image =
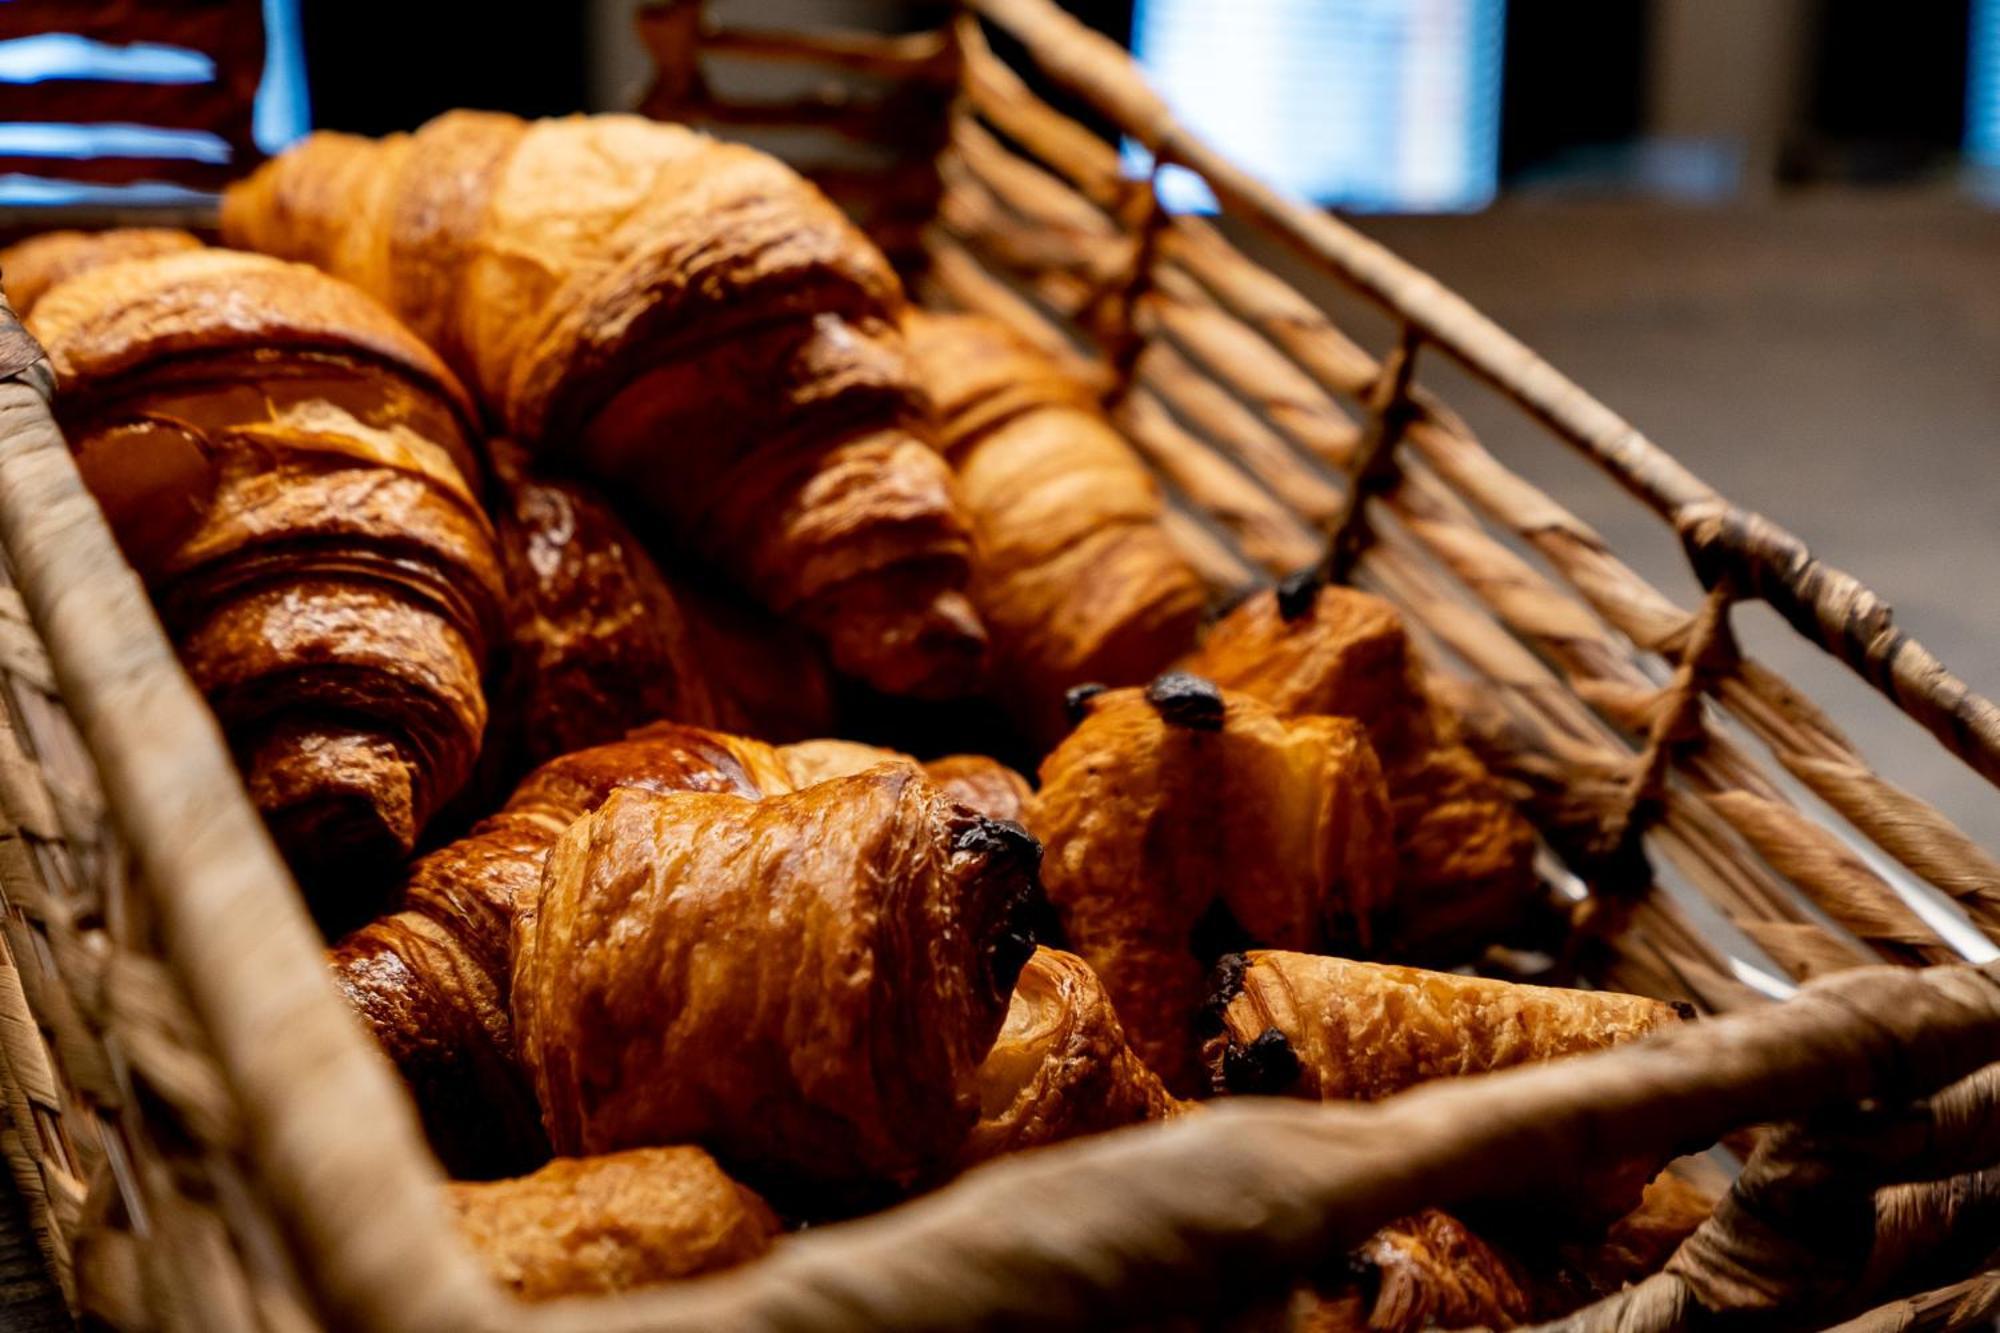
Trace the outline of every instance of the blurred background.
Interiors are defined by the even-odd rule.
[[[1079,17],[1134,49],[1168,99],[1205,134],[1275,182],[1335,209],[1459,290],[1739,503],[1771,514],[1891,600],[1902,623],[1989,697],[2000,689],[2000,175],[2000,0],[1229,0],[1067,0]],[[424,4],[378,0],[7,0],[0,5],[0,197],[16,233],[79,204],[140,201],[194,208],[248,161],[318,126],[384,133],[461,104],[540,114],[633,106],[652,74],[631,26],[635,2]],[[1851,722],[1863,751],[1991,846],[2000,846],[2000,800],[1816,651],[1744,614],[1751,645]],[[1692,594],[1671,535],[1610,485],[1433,358],[1422,373],[1457,402],[1495,451],[1580,514],[1668,593]],[[923,20],[913,0],[712,0],[710,12],[732,23],[781,27],[833,22],[892,28]],[[1199,182],[1166,180],[1175,207],[1205,206]],[[1294,281],[1349,314],[1338,293],[1293,269]],[[1356,328],[1381,348],[1390,335],[1355,313]]]

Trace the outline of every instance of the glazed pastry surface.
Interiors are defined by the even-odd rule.
[[[1131,1049],[1103,987],[1088,964],[1074,954],[1039,947],[1022,970],[999,1035],[976,1073],[981,1115],[961,1151],[961,1162],[969,1166],[1001,1155],[1184,1113],[1191,1106],[1173,1097]]]
[[[502,631],[503,583],[492,527],[477,498],[481,472],[462,389],[433,355],[365,295],[307,267],[221,250],[192,250],[92,267],[50,289],[29,321],[59,378],[59,415],[83,476],[155,600],[186,667],[223,724],[253,799],[329,927],[366,917],[384,872],[412,848],[432,815],[468,781],[488,718],[482,678]]]
[[[762,1256],[780,1232],[777,1218],[755,1193],[730,1179],[708,1154],[696,1147],[641,1148],[597,1157],[556,1159],[527,1176],[489,1182],[447,1184],[446,1200],[461,1235],[502,1285],[524,1300],[537,1301],[564,1296],[605,1294],[712,1273]]]
[[[1031,949],[1017,921],[1034,889],[1034,840],[953,802],[913,767],[893,762],[757,802],[736,795],[619,791],[565,834],[548,861],[538,902],[516,918],[512,1001],[517,1034],[556,1150],[589,1153],[660,1142],[697,1142],[762,1189],[908,1187],[943,1171],[977,1114],[975,1071],[999,1031],[1018,972]]]
[[[1395,812],[1399,894],[1395,919],[1385,923],[1384,950],[1418,961],[1450,961],[1495,939],[1521,920],[1539,890],[1533,866],[1536,839],[1506,790],[1456,737],[1454,722],[1431,700],[1398,612],[1387,601],[1350,588],[1331,586],[1259,591],[1217,622],[1187,664],[1188,670],[1265,701],[1283,713],[1352,717],[1366,726],[1383,766]]]
[[[624,786],[653,791],[727,792],[750,798],[787,791],[791,781],[775,751],[760,742],[666,724],[622,741],[565,755],[532,772],[500,811],[479,823],[468,835],[419,859],[409,873],[400,909],[346,936],[328,955],[335,982],[410,1087],[432,1145],[450,1175],[480,1179],[527,1170],[549,1154],[533,1092],[519,1059],[509,1007],[511,930],[519,907],[538,893],[548,853],[568,827]]]
[[[25,319],[44,293],[57,284],[88,269],[123,260],[142,258],[201,247],[201,241],[189,232],[172,228],[140,228],[134,227],[94,232],[71,230],[47,231],[0,249],[0,279],[7,300],[19,318]]]
[[[983,316],[912,311],[904,319],[904,330],[981,543],[974,595],[994,637],[994,689],[1044,749],[1067,731],[1063,694],[1078,684],[1128,685],[1147,680],[1191,646],[1204,600],[1203,586],[1160,526],[1165,509],[1158,485],[1136,453],[1104,416],[1090,391],[1003,324]]]
[[[1283,717],[1257,700],[1184,676],[1170,676],[1146,688],[1101,693],[1085,702],[1086,717],[1043,764],[1028,824],[1046,846],[1043,883],[1071,947],[1097,971],[1136,1052],[1179,1094],[1197,1088],[1194,1025],[1215,957],[1248,941],[1300,950],[1366,944],[1394,889],[1389,807],[1380,769],[1361,725],[1340,717]]]
[[[886,260],[827,199],[775,158],[676,126],[618,114],[528,122],[490,113],[452,112],[412,133],[377,141],[316,133],[228,191],[222,225],[231,243],[317,264],[390,302],[463,372],[493,417],[538,453],[560,448],[664,517],[682,542],[721,566],[767,605],[824,637],[836,666],[887,692],[949,698],[978,686],[986,635],[966,593],[973,560],[973,526],[931,435],[898,326],[905,298]]]

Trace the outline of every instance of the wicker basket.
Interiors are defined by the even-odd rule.
[[[2000,714],[1891,626],[1888,608],[1767,521],[1737,509],[1459,298],[1333,219],[1268,191],[1180,127],[1120,52],[1040,0],[975,0],[946,30],[900,37],[713,32],[693,2],[653,6],[640,19],[662,72],[649,111],[734,124],[799,125],[893,149],[888,167],[822,172],[834,193],[878,201],[871,222],[934,300],[997,313],[1092,375],[1175,499],[1174,532],[1219,594],[1311,566],[1383,591],[1472,687],[1459,692],[1474,742],[1520,786],[1549,849],[1549,871],[1577,891],[1578,969],[1623,988],[1692,1000],[1719,1017],[1637,1046],[1551,1068],[1428,1087],[1370,1108],[1243,1102],[1209,1114],[1001,1162],[894,1213],[793,1239],[761,1264],[718,1279],[600,1302],[525,1308],[506,1301],[451,1235],[410,1107],[324,980],[317,939],[240,786],[220,738],[81,483],[49,415],[47,365],[0,306],[0,738],[0,1087],[8,1106],[5,1152],[51,1270],[73,1309],[119,1329],[845,1329],[1108,1325],[1225,1308],[1271,1292],[1397,1215],[1574,1180],[1593,1163],[1700,1147],[1746,1125],[1766,1125],[1736,1190],[1665,1272],[1565,1325],[1645,1331],[1698,1325],[1724,1311],[1775,1326],[1963,1328],[1999,1307],[2000,1120],[2000,965],[1967,966],[1952,942],[2000,940],[2000,867],[1927,805],[1879,779],[1813,703],[1735,647],[1730,608],[1758,599],[1871,683],[1988,781],[2000,779]],[[1691,612],[1650,588],[1584,525],[1493,458],[1413,377],[1425,348],[1451,356],[1670,523],[1709,595]],[[1206,222],[1167,217],[1105,139],[1054,109],[985,46],[995,29],[1020,45],[1042,86],[1208,181],[1228,213],[1382,308],[1403,332],[1380,361]],[[711,97],[700,62],[716,52],[840,72],[886,92],[749,108]],[[1803,989],[1788,1004],[1766,1004],[1652,875],[1670,867]]]

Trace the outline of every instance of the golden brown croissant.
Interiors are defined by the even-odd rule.
[[[1083,702],[1084,720],[1044,762],[1028,825],[1047,847],[1043,882],[1069,943],[1100,975],[1135,1050],[1178,1093],[1195,1085],[1194,1023],[1214,958],[1245,940],[1300,950],[1369,940],[1372,920],[1393,893],[1392,837],[1381,771],[1359,723],[1321,716],[1286,719],[1255,699],[1218,690],[1207,682],[1175,672],[1144,688],[1104,692]]]
[[[1428,1209],[1383,1228],[1348,1256],[1353,1278],[1295,1292],[1284,1325],[1292,1333],[1340,1333],[1387,1330],[1406,1333],[1432,1328],[1509,1328],[1532,1319],[1555,1319],[1658,1271],[1675,1250],[1709,1215],[1715,1196],[1666,1171],[1647,1186],[1640,1205],[1602,1234],[1568,1239],[1533,1215],[1522,1217],[1490,1239],[1439,1210]]]
[[[41,233],[0,250],[0,284],[18,317],[25,319],[44,293],[67,278],[110,263],[199,248],[202,242],[189,232],[170,228],[120,228],[97,232],[66,230]]]
[[[974,1073],[999,1030],[1018,971],[1032,948],[1018,920],[1032,891],[1038,847],[1023,832],[954,804],[915,768],[897,762],[760,801],[713,794],[618,792],[566,833],[549,859],[538,901],[516,918],[513,1001],[516,1032],[558,1152],[598,1152],[647,1143],[697,1142],[759,1187],[878,1189],[912,1185],[944,1170],[978,1113]]]
[[[1255,951],[1224,959],[1218,968],[1202,1055],[1216,1092],[1286,1094],[1324,1100],[1376,1100],[1433,1079],[1471,1075],[1596,1050],[1633,1039],[1680,1019],[1675,1006],[1648,998],[1612,992],[1568,990],[1296,952]]]
[[[1279,590],[1258,592],[1216,623],[1187,669],[1263,700],[1286,714],[1330,714],[1362,721],[1381,759],[1395,812],[1398,868],[1397,918],[1385,927],[1384,947],[1393,952],[1422,959],[1445,956],[1486,943],[1520,919],[1536,893],[1533,832],[1501,786],[1471,752],[1456,742],[1452,721],[1431,703],[1398,612],[1384,600],[1346,587],[1290,584]]]
[[[750,797],[789,790],[789,779],[775,751],[759,742],[676,726],[659,726],[620,742],[563,756],[530,773],[502,810],[481,822],[467,836],[416,861],[404,890],[402,910],[367,925],[340,942],[328,955],[336,982],[410,1086],[434,1150],[453,1176],[485,1177],[525,1171],[549,1152],[532,1092],[518,1061],[509,1010],[511,928],[519,903],[538,892],[545,860],[561,833],[623,785],[648,789],[731,792]]]
[[[1020,822],[1032,791],[1025,779],[1008,767],[984,755],[952,755],[924,763],[898,751],[842,739],[820,739],[785,745],[779,748],[795,789],[862,772],[883,763],[905,763],[922,768],[933,783],[955,800],[992,819]]]
[[[897,326],[904,295],[887,261],[821,194],[773,157],[674,126],[619,115],[527,122],[498,114],[453,112],[408,135],[375,141],[318,133],[230,189],[222,220],[229,242],[325,266],[388,301],[464,372],[495,420],[540,453],[560,441],[599,474],[666,515],[680,537],[745,583],[766,604],[826,637],[836,666],[892,693],[952,696],[977,684],[985,634],[967,596],[973,534],[947,465],[934,449]]]
[[[999,1035],[977,1071],[981,1116],[961,1150],[960,1162],[967,1167],[1007,1153],[1180,1114],[1184,1107],[1131,1049],[1098,977],[1080,957],[1061,951],[1038,947],[1022,970]]]
[[[831,719],[830,687],[815,645],[746,609],[730,613],[686,578],[669,579],[607,503],[580,482],[533,475],[523,452],[509,441],[491,443],[496,485],[496,519],[510,592],[511,681],[495,704],[495,720],[513,764],[527,766],[579,749],[613,742],[640,726],[663,719],[735,734],[781,738],[824,733]]]
[[[208,698],[239,757],[249,790],[328,924],[355,920],[373,905],[354,889],[407,852],[430,817],[471,775],[487,717],[481,674],[501,631],[503,587],[491,526],[475,495],[480,470],[469,437],[470,406],[447,369],[394,319],[360,292],[304,266],[219,250],[196,250],[99,266],[57,285],[40,300],[29,325],[47,349],[61,389],[58,411],[84,477],[155,598],[189,673]]]
[[[1204,601],[1203,586],[1162,529],[1163,501],[1153,475],[1103,415],[1090,391],[1007,327],[988,317],[911,311],[903,321],[911,352],[936,413],[941,439],[977,528],[981,549],[973,593],[994,640],[995,687],[1029,732],[1047,747],[1067,730],[1063,695],[1086,681],[1116,686],[1144,682],[1190,648]]]
[[[1433,1208],[1381,1228],[1351,1254],[1348,1264],[1357,1272],[1350,1281],[1295,1292],[1283,1325],[1292,1333],[1417,1333],[1425,1329],[1511,1328],[1534,1316],[1534,1283],[1514,1258],[1493,1247],[1454,1218]]]
[[[1472,1075],[1604,1049],[1693,1015],[1691,1010],[1639,996],[1523,985],[1484,978],[1293,952],[1259,951],[1222,960],[1203,1025],[1207,1032],[1201,1054],[1215,1092],[1277,1094],[1323,1100],[1376,1100],[1433,1079]],[[1637,1161],[1595,1169],[1583,1197],[1562,1200],[1570,1211],[1584,1218],[1610,1220],[1632,1209],[1661,1162]]]
[[[497,1279],[522,1299],[534,1301],[570,1295],[601,1294],[698,1276],[758,1258],[768,1251],[780,1228],[775,1215],[755,1193],[731,1180],[699,1147],[640,1148],[599,1157],[556,1159],[527,1176],[490,1182],[447,1184],[446,1199],[460,1233]]]

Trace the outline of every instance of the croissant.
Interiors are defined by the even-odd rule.
[[[663,719],[736,734],[780,737],[823,733],[831,720],[830,687],[814,646],[747,612],[732,613],[685,578],[669,579],[607,503],[580,482],[533,475],[524,452],[509,440],[490,443],[496,483],[496,520],[509,588],[510,683],[494,707],[512,762],[526,767],[578,749],[613,742],[640,726]]]
[[[1383,1227],[1347,1257],[1352,1279],[1297,1291],[1283,1323],[1290,1333],[1415,1332],[1428,1328],[1509,1328],[1532,1319],[1554,1319],[1658,1271],[1712,1210],[1714,1197],[1671,1172],[1664,1172],[1646,1187],[1640,1206],[1599,1235],[1551,1244],[1547,1231],[1526,1220],[1496,1242],[1433,1208]]]
[[[446,1200],[459,1232],[497,1280],[523,1299],[535,1301],[570,1295],[604,1294],[718,1271],[763,1256],[779,1232],[778,1220],[759,1196],[730,1179],[702,1149],[684,1146],[638,1149],[598,1157],[554,1160],[527,1176],[490,1182],[446,1184]]]
[[[1372,919],[1389,900],[1393,888],[1389,808],[1379,767],[1361,726],[1347,718],[1284,718],[1259,701],[1174,673],[1145,688],[1109,691],[1082,701],[1083,721],[1044,762],[1028,823],[1046,847],[1043,883],[1069,944],[1097,971],[1136,1052],[1179,1094],[1195,1085],[1193,1023],[1205,996],[1209,965],[1246,938],[1279,947],[1309,949],[1369,940]]]
[[[796,788],[862,772],[881,763],[904,763],[922,768],[931,781],[953,799],[994,820],[1021,822],[1032,789],[1018,773],[988,756],[971,754],[951,755],[922,764],[904,753],[857,742],[837,739],[821,739],[780,746],[780,753]]]
[[[1256,951],[1226,958],[1218,965],[1203,1055],[1215,1091],[1291,1095],[1320,1100],[1377,1100],[1428,1080],[1482,1073],[1597,1050],[1641,1036],[1684,1016],[1675,1006],[1648,998],[1611,992],[1568,990],[1296,952]]]
[[[1604,1049],[1692,1016],[1692,1010],[1639,996],[1523,985],[1484,978],[1293,952],[1257,951],[1218,963],[1215,989],[1203,1018],[1202,1057],[1214,1092],[1280,1094],[1319,1100],[1376,1100],[1433,1079],[1472,1075]],[[1660,1162],[1632,1162],[1595,1171],[1583,1198],[1565,1201],[1579,1217],[1611,1219],[1631,1210]]]
[[[981,555],[974,583],[974,598],[993,636],[996,685],[1025,729],[1048,745],[1065,733],[1064,692],[1086,681],[1126,686],[1149,679],[1189,648],[1205,600],[1203,586],[1160,526],[1165,507],[1157,483],[1131,447],[1105,419],[1090,391],[1005,325],[983,316],[934,314],[912,310],[903,327],[979,537]]]
[[[1425,1329],[1512,1328],[1534,1316],[1534,1282],[1515,1260],[1442,1211],[1427,1209],[1380,1229],[1348,1256],[1356,1277],[1343,1283],[1295,1291],[1283,1326],[1291,1333],[1418,1333]]]
[[[188,232],[170,228],[120,228],[97,232],[66,230],[41,233],[0,250],[0,280],[4,280],[5,296],[19,318],[26,319],[43,294],[65,279],[106,264],[202,247],[199,239]]]
[[[548,862],[539,898],[516,918],[512,1001],[516,1031],[556,1150],[571,1154],[666,1142],[697,1142],[750,1182],[831,1197],[848,1190],[907,1187],[940,1173],[977,1117],[975,1070],[1000,1028],[1018,972],[1032,947],[1017,922],[1033,890],[1038,847],[1015,827],[984,818],[949,800],[916,769],[896,762],[759,802],[732,795],[619,791],[565,834]]]
[[[972,557],[972,529],[946,464],[933,447],[897,325],[905,297],[887,261],[820,193],[773,157],[675,126],[619,115],[527,122],[499,114],[456,112],[381,142],[317,133],[227,192],[221,221],[229,243],[318,264],[390,302],[468,378],[494,419],[542,455],[559,441],[599,474],[659,511],[690,545],[744,582],[764,603],[826,637],[835,666],[888,692],[950,697],[978,684],[985,634],[966,592]]]
[[[1399,890],[1396,917],[1385,925],[1383,944],[1390,952],[1419,959],[1446,957],[1489,941],[1519,921],[1536,894],[1533,831],[1479,759],[1455,740],[1453,723],[1429,696],[1399,615],[1387,601],[1349,588],[1291,585],[1253,595],[1215,624],[1202,645],[1187,661],[1188,670],[1264,701],[1286,714],[1332,714],[1362,721],[1382,761],[1395,814]]]
[[[38,303],[29,325],[47,350],[61,389],[58,411],[82,473],[158,605],[187,669],[218,715],[271,830],[329,927],[364,918],[372,903],[356,889],[409,851],[428,819],[472,773],[487,715],[481,675],[501,631],[504,590],[491,527],[473,492],[480,474],[469,431],[472,410],[448,370],[398,323],[361,293],[307,267],[221,250],[194,250],[96,267],[56,285]]]
[[[981,1116],[961,1149],[960,1162],[967,1167],[1003,1154],[1181,1114],[1187,1105],[1175,1099],[1130,1048],[1103,986],[1087,963],[1073,954],[1038,947],[1020,973],[1001,1031],[976,1073]]]
[[[548,852],[571,823],[596,808],[618,787],[736,793],[748,797],[789,790],[790,781],[776,752],[761,743],[678,726],[659,726],[620,742],[563,756],[530,773],[503,808],[460,839],[416,861],[403,891],[403,908],[352,933],[329,952],[335,982],[409,1085],[434,1150],[450,1175],[487,1178],[526,1170],[549,1154],[530,1084],[519,1066],[509,1009],[510,932],[519,904],[537,893]]]

